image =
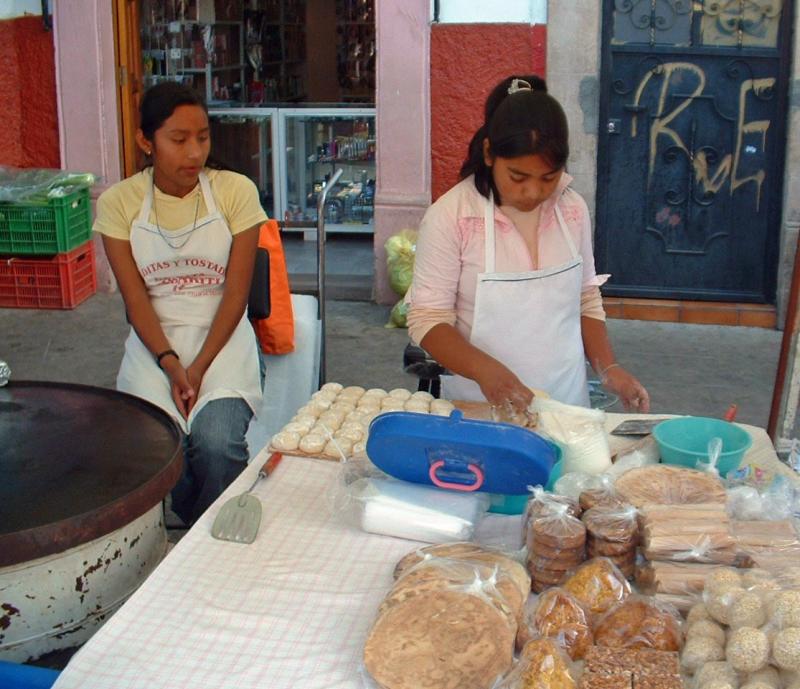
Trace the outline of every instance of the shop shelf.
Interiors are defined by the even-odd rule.
[[[67,252],[87,241],[91,235],[91,211],[88,188],[82,188],[63,197],[49,199],[43,203],[0,202],[0,254],[50,255]]]
[[[0,307],[7,307],[41,309],[72,309],[96,292],[96,277],[93,242],[89,241],[71,251],[46,258],[22,258],[18,256],[0,256]]]

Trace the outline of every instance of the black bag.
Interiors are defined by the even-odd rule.
[[[254,270],[252,278],[247,310],[248,318],[255,320],[265,319],[269,317],[271,308],[270,293],[270,263],[268,250],[259,246],[256,251]]]

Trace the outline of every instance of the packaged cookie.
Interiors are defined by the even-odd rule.
[[[599,485],[585,490],[580,493],[579,500],[580,507],[585,511],[598,506],[618,507],[623,504],[623,500],[617,494],[614,488],[613,478],[605,474],[598,477],[598,481]]]
[[[560,588],[550,588],[539,596],[537,605],[531,621],[533,629],[542,637],[554,639],[565,650],[572,660],[582,659],[593,643],[593,637],[589,622],[589,615],[580,602],[571,594]]]
[[[567,655],[550,639],[537,639],[527,643],[521,651],[519,661],[509,673],[501,681],[494,685],[493,689],[576,689],[577,685],[573,678]]]
[[[582,519],[587,529],[587,537],[596,541],[620,544],[629,547],[635,547],[638,543],[639,534],[638,513],[636,508],[628,504],[621,503],[617,506],[599,505],[588,510],[582,515]]]
[[[600,646],[630,648],[649,648],[665,651],[680,651],[682,644],[682,637],[680,615],[676,609],[647,596],[633,595],[609,610],[597,623],[594,630],[596,644]]]
[[[531,496],[527,502],[523,520],[523,526],[526,532],[530,522],[540,517],[546,516],[552,512],[554,507],[560,504],[567,505],[569,515],[578,518],[580,517],[582,511],[577,501],[569,497],[560,495],[546,491],[542,486],[536,486],[531,489]]]
[[[581,521],[569,515],[567,504],[557,504],[551,513],[534,520],[529,524],[527,540],[528,553],[526,564],[531,577],[533,590],[538,592],[564,581],[567,573],[579,565],[584,560],[584,547],[586,536],[586,529]]]
[[[624,575],[614,563],[607,558],[593,558],[580,566],[564,584],[564,588],[578,599],[592,614],[597,615],[603,614],[616,604],[626,599],[632,590]]]

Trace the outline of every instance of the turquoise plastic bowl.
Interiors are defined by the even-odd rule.
[[[699,460],[708,461],[708,443],[714,436],[722,439],[722,451],[717,465],[719,473],[723,477],[738,467],[745,453],[752,446],[752,438],[748,432],[735,424],[715,418],[689,416],[670,419],[659,423],[653,430],[653,435],[658,445],[663,463],[695,468]]]
[[[554,490],[554,486],[557,480],[562,476],[563,472],[563,463],[560,458],[553,466],[550,473],[548,480],[546,487],[545,485],[546,490],[551,492]]]

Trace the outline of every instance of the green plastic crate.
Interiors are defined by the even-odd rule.
[[[50,255],[66,252],[86,242],[91,237],[91,211],[88,188],[83,188],[63,197],[48,199],[47,203],[26,203],[0,202],[0,253],[19,255]]]

